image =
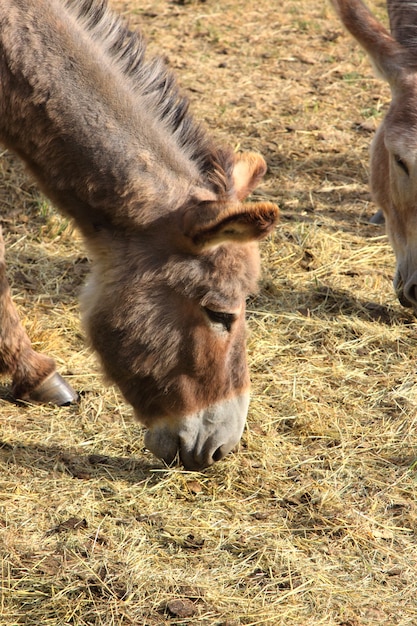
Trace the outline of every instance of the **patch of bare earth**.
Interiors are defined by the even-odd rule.
[[[394,261],[382,227],[367,224],[374,210],[367,187],[368,149],[372,133],[387,107],[389,90],[374,77],[366,58],[340,27],[327,3],[299,0],[271,2],[134,0],[112,3],[148,36],[150,51],[165,55],[191,100],[193,110],[217,138],[239,149],[260,150],[268,160],[269,174],[254,196],[279,203],[283,216],[274,236],[262,245],[263,277],[259,294],[248,303],[249,355],[254,391],[247,428],[239,452],[201,474],[165,468],[144,449],[142,431],[115,389],[104,387],[94,357],[86,350],[78,319],[77,293],[89,267],[79,235],[42,200],[14,158],[4,153],[0,160],[0,214],[7,241],[10,277],[15,297],[35,345],[55,357],[61,371],[83,395],[77,408],[16,406],[8,401],[6,381],[0,399],[0,527],[0,626],[157,626],[168,625],[414,626],[417,622],[417,465],[416,396],[417,331],[415,319],[395,301],[391,285]],[[371,4],[383,17],[383,2]]]

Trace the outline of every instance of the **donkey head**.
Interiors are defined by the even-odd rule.
[[[278,211],[274,203],[240,203],[251,192],[265,172],[265,163],[261,157],[248,153],[236,158],[229,174],[228,193],[221,196],[206,188],[190,189],[183,205],[138,229],[100,229],[92,246],[96,262],[83,296],[84,322],[93,347],[97,350],[108,378],[117,384],[126,399],[134,408],[137,418],[147,426],[146,445],[157,456],[170,463],[178,456],[186,468],[195,469],[207,466],[224,457],[240,440],[246,419],[249,399],[249,380],[245,350],[245,299],[256,287],[259,270],[257,241],[269,233],[276,222]]]
[[[397,266],[393,285],[400,301],[404,306],[412,307],[417,313],[417,58],[415,53],[417,41],[417,7],[415,2],[404,0],[387,0],[392,35],[376,20],[360,0],[332,0],[345,26],[365,49],[378,72],[390,85],[392,97],[389,109],[375,136],[371,149],[371,167],[370,182],[374,199],[383,211],[388,235],[396,256]]]

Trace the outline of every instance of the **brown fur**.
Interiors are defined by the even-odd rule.
[[[377,132],[371,148],[371,187],[374,199],[383,211],[387,228],[387,232],[396,255],[397,267],[394,285],[400,301],[406,306],[412,306],[417,312],[417,5],[415,0],[388,0],[387,5],[390,20],[391,34],[374,17],[361,0],[332,0],[345,26],[365,49],[381,76],[391,85],[392,99],[388,112]]]
[[[94,263],[82,300],[84,321],[91,344],[97,350],[108,378],[117,384],[142,421],[150,426],[155,419],[174,421],[246,392],[249,384],[245,353],[245,297],[255,289],[260,266],[256,241],[269,233],[277,220],[277,206],[267,203],[241,204],[266,172],[265,161],[257,154],[234,155],[230,149],[218,148],[189,114],[187,101],[180,95],[174,79],[159,58],[145,62],[143,40],[113,15],[102,0],[4,0],[0,6],[0,140],[23,159],[41,187],[62,212],[74,219],[83,233]],[[21,332],[0,264],[4,329],[1,336],[2,370],[10,372],[28,365],[28,357],[17,347],[28,340]],[[226,325],[219,324],[211,311],[228,314]]]

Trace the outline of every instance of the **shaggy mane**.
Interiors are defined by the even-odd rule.
[[[124,20],[109,8],[107,0],[63,0],[65,7],[111,59],[113,63],[129,82],[134,93],[146,98],[158,118],[174,136],[179,147],[184,150],[197,165],[201,173],[217,192],[227,193],[233,165],[233,155],[231,150],[216,148],[200,124],[196,123],[189,111],[189,103],[187,98],[181,95],[174,75],[160,56],[145,60],[146,43],[142,35],[138,32],[131,31]]]

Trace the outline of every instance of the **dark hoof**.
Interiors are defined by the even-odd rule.
[[[369,223],[377,225],[382,224],[384,224],[385,220],[382,210],[378,210],[377,213],[376,213],[370,218]]]
[[[28,395],[27,400],[31,402],[46,404],[49,403],[61,406],[71,404],[78,402],[78,395],[67,382],[63,379],[59,373],[55,372],[47,378],[35,389]]]

